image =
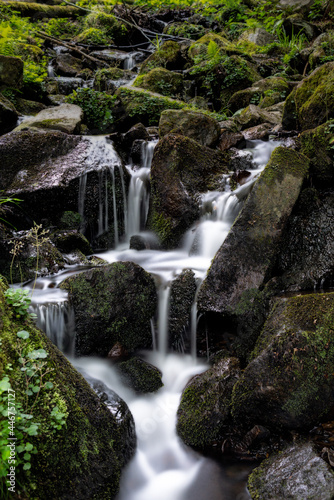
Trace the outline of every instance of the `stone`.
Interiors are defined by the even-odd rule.
[[[0,135],[8,132],[14,129],[16,125],[18,118],[18,113],[13,104],[0,93]]]
[[[332,470],[328,464],[322,459],[318,455],[314,447],[311,443],[297,443],[286,447],[283,451],[270,457],[262,462],[260,466],[253,470],[248,481],[248,488],[252,498],[261,498],[261,500],[285,499],[298,500],[305,498],[316,500],[332,500],[334,493],[334,475]]]
[[[163,385],[161,378],[162,378],[162,372],[157,368],[151,364],[137,357],[133,357],[128,360],[117,364],[117,369],[119,372],[123,383],[133,389],[136,393],[141,394],[155,392],[160,389]]]
[[[55,64],[55,71],[57,75],[64,76],[74,77],[82,70],[83,66],[81,59],[75,57],[67,53],[61,53],[56,57]]]
[[[251,360],[233,389],[232,402],[232,415],[236,424],[240,423],[248,428],[259,423],[271,429],[284,429],[306,431],[316,425],[321,419],[332,415],[334,408],[334,376],[332,372],[332,364],[334,360],[334,351],[332,344],[334,293],[300,295],[286,299],[277,298],[265,323],[251,356]]]
[[[188,110],[166,110],[162,112],[159,123],[160,138],[168,134],[177,134],[188,137],[196,141],[203,146],[213,147],[217,142],[220,135],[220,127],[217,121],[213,118],[202,113]]]
[[[268,45],[274,41],[274,36],[270,33],[268,33],[265,29],[261,28],[256,28],[254,29],[246,30],[241,36],[239,39],[241,41],[245,41],[245,40],[255,44],[255,45],[262,46]]]
[[[312,129],[334,117],[334,62],[328,62],[317,68],[306,78],[302,80],[290,94],[286,100],[284,107],[282,122],[283,128],[287,130],[299,129],[303,130]]]
[[[251,104],[246,108],[245,108],[237,118],[243,129],[251,128],[264,123],[269,123],[274,126],[279,124],[281,120],[281,116],[279,113],[271,112],[267,109],[266,110],[262,109],[257,106]]]
[[[200,288],[198,298],[198,308],[199,312],[207,311],[225,313],[231,313],[240,301],[242,295],[246,290],[259,288],[265,283],[266,277],[274,264],[283,229],[298,197],[305,177],[308,171],[309,161],[304,155],[283,147],[279,147],[274,150],[268,163],[258,180],[255,184],[240,213],[223,244],[218,251]]]
[[[23,84],[23,69],[24,63],[20,58],[9,56],[7,56],[0,54],[0,86],[4,85],[10,87],[20,89]]]
[[[65,280],[64,285],[69,291],[69,302],[73,306],[76,318],[76,344],[75,348],[78,355],[92,355],[107,356],[117,341],[126,349],[131,352],[137,349],[150,347],[152,343],[151,326],[151,319],[155,313],[157,302],[156,290],[153,278],[138,265],[131,262],[118,262],[96,269],[92,269]]]
[[[221,132],[220,139],[219,137],[218,147],[221,151],[225,151],[234,146],[236,146],[242,141],[244,136],[239,132],[232,132],[224,128]]]
[[[147,58],[142,64],[140,70],[140,75],[148,72],[154,68],[164,68],[168,70],[182,70],[186,61],[183,56],[181,52],[181,47],[177,42],[169,40],[164,42],[161,47]]]
[[[37,128],[59,130],[68,134],[76,134],[80,132],[80,127],[83,117],[83,111],[79,106],[72,104],[62,104],[59,106],[45,109],[38,113],[34,118],[27,120],[17,127],[15,130],[19,131],[20,130],[30,128]]]
[[[197,449],[206,449],[221,438],[223,426],[228,423],[230,416],[230,406],[232,390],[241,373],[240,369],[239,362],[236,358],[223,358],[202,374],[194,376],[188,383],[182,394],[180,404],[177,413],[177,432],[184,443]]]
[[[211,189],[224,189],[224,175],[227,171],[227,161],[222,153],[203,146],[191,139],[183,136],[170,134],[163,137],[156,146],[151,167],[151,198],[147,224],[149,229],[153,230],[159,237],[164,248],[175,248],[183,235],[200,216],[200,195]]]
[[[84,255],[89,255],[93,253],[93,251],[87,239],[79,231],[73,230],[68,230],[66,231],[59,231],[53,236],[53,240],[57,248],[62,252],[66,253],[70,253],[76,250],[80,250]]]
[[[314,3],[314,0],[280,0],[278,4],[278,6],[284,9],[292,9],[295,11],[306,10],[306,11],[311,8]]]
[[[167,96],[175,98],[180,98],[183,92],[183,78],[182,74],[177,73],[167,70],[163,68],[155,68],[146,73],[138,76],[133,83],[133,87],[138,87]]]
[[[262,123],[262,124],[243,130],[242,135],[244,139],[249,140],[266,140],[268,137],[270,132],[273,128],[272,124],[268,123]]]

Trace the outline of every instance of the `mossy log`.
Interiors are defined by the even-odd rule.
[[[43,14],[47,17],[52,18],[69,18],[69,17],[86,15],[88,13],[81,9],[72,6],[50,5],[34,3],[27,2],[13,1],[0,1],[0,7],[8,7],[15,11],[19,12],[23,17],[32,17],[38,14]]]

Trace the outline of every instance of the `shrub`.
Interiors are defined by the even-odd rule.
[[[92,90],[88,88],[79,88],[73,91],[73,93],[66,98],[67,102],[75,104],[81,107],[84,112],[84,119],[89,128],[103,132],[107,131],[113,124],[114,120],[112,112],[116,99],[116,97],[105,93]]]

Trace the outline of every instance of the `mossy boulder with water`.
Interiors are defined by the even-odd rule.
[[[223,244],[218,251],[199,292],[198,301],[199,311],[206,312],[232,313],[241,299],[243,293],[247,290],[260,288],[267,281],[274,266],[284,228],[299,195],[305,177],[308,171],[309,161],[305,156],[293,150],[283,147],[279,147],[274,150],[268,163],[258,180],[255,184],[240,213]]]
[[[261,424],[271,429],[295,429],[306,430],[317,424],[321,418],[334,415],[334,379],[333,370],[334,354],[333,333],[334,293],[298,296],[287,299],[277,299],[259,337],[252,355],[252,360],[248,365],[233,390],[232,405],[232,415],[235,421],[249,428],[255,424]]]
[[[176,42],[170,40],[165,42],[152,54],[142,63],[140,70],[140,74],[148,73],[151,70],[155,68],[164,68],[168,70],[182,70],[186,61],[182,54],[180,45]]]
[[[156,290],[153,277],[138,265],[131,262],[117,262],[98,269],[92,269],[64,281],[64,286],[69,290],[69,300],[74,309],[76,320],[76,351],[78,355],[94,355],[107,356],[116,342],[120,342],[123,347],[129,351],[150,347],[152,343],[151,326],[151,319],[155,313],[157,302]]]
[[[214,146],[217,142],[220,136],[220,127],[218,121],[211,117],[200,112],[188,110],[166,110],[161,113],[159,124],[159,129],[160,137],[170,134],[182,135],[195,140],[203,146]]]
[[[190,334],[191,316],[192,308],[194,304],[197,286],[194,272],[190,269],[186,269],[175,279],[173,281],[171,285],[170,296],[169,316],[168,320],[169,344],[173,349],[179,352],[183,352],[186,346],[191,343],[190,339],[191,333]]]
[[[17,412],[21,403],[21,413],[32,415],[32,419],[26,420],[25,427],[30,427],[30,432],[22,432],[23,437],[17,443],[16,458],[20,457],[20,464],[16,464],[16,497],[33,499],[48,498],[72,498],[78,500],[89,498],[109,499],[114,497],[118,490],[121,470],[133,454],[136,444],[133,419],[124,401],[116,407],[119,411],[116,416],[92,390],[84,379],[45,335],[33,325],[32,321],[25,317],[18,318],[12,308],[5,303],[4,292],[6,287],[2,281],[0,293],[1,329],[0,376],[2,397],[6,396],[5,388],[6,378],[15,392],[15,405]],[[32,395],[26,396],[26,380],[23,375],[21,358],[29,361],[29,352],[33,358],[46,364],[42,368],[43,378],[42,385],[47,382],[47,386],[42,388],[38,394],[30,389]],[[2,431],[6,432],[8,425],[8,418],[0,414],[0,423]],[[18,426],[22,423],[17,416],[15,431],[16,437],[21,433]],[[2,492],[7,490],[6,478],[2,478]],[[2,448],[2,456],[7,457],[6,451]],[[25,449],[20,451],[22,444]],[[21,337],[16,336],[21,331]]]
[[[324,64],[316,69],[296,87],[288,97],[285,104],[282,123],[283,127],[288,130],[296,128],[303,130],[312,129],[334,117],[334,62],[329,62]]]
[[[227,157],[220,152],[208,148],[187,137],[170,134],[162,138],[156,147],[153,158],[151,172],[151,195],[148,219],[148,228],[152,230],[157,234],[165,248],[173,248],[179,243],[182,236],[199,217],[201,193],[205,193],[209,190],[224,190],[224,176],[227,172]]]
[[[268,106],[284,100],[289,91],[289,86],[283,77],[272,77],[258,81],[248,88],[234,93],[228,103],[228,108],[233,112],[235,112],[242,108],[246,108],[250,104],[260,105],[260,107],[268,107]]]
[[[239,361],[235,358],[225,358],[216,363],[214,366],[204,373],[193,377],[187,385],[182,394],[180,404],[177,413],[177,433],[186,444],[196,448],[203,449],[210,447],[221,437],[223,428],[229,421],[232,389],[240,377],[240,372]]]
[[[170,71],[163,68],[155,68],[146,73],[138,76],[133,84],[134,87],[138,87],[167,96],[176,98],[181,96],[184,88],[183,85],[183,77],[181,74]]]
[[[334,475],[333,471],[327,463],[323,459],[319,457],[316,448],[310,443],[297,442],[292,445],[286,446],[285,449],[263,461],[260,466],[254,469],[250,475],[248,481],[248,488],[252,498],[264,500],[281,499],[299,500],[302,498],[306,498],[310,500],[332,500],[334,493]]]
[[[163,385],[161,378],[162,378],[162,374],[160,370],[151,364],[137,357],[134,357],[126,361],[117,364],[117,368],[120,373],[122,382],[130,387],[137,393],[141,394],[155,392],[160,389]]]

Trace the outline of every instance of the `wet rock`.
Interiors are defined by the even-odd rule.
[[[251,104],[246,108],[244,109],[238,117],[238,121],[241,125],[243,129],[251,128],[264,123],[269,123],[274,126],[281,122],[281,114],[269,111],[268,109],[264,110],[257,106]]]
[[[8,132],[14,129],[16,125],[18,118],[18,113],[13,104],[0,93],[0,135]]]
[[[182,352],[185,350],[185,333],[190,324],[192,307],[194,302],[197,286],[194,272],[191,270],[185,270],[172,282],[170,296],[169,321],[169,345],[177,351]]]
[[[116,342],[116,343],[109,352],[108,354],[108,358],[109,358],[113,361],[118,361],[128,357],[129,355],[128,351],[118,342]]]
[[[274,264],[283,229],[297,199],[305,176],[308,170],[308,159],[303,155],[283,147],[278,147],[273,152],[270,160],[256,183],[241,212],[230,231],[225,241],[218,251],[199,292],[198,299],[198,305],[199,311],[223,312],[231,312],[238,303],[244,291],[262,286]]]
[[[24,122],[16,128],[17,131],[32,128],[37,128],[59,130],[68,134],[75,134],[79,133],[81,124],[83,117],[83,111],[79,106],[72,104],[61,104],[63,105],[45,109],[38,113],[35,117]]]
[[[242,135],[246,140],[266,140],[268,137],[270,132],[273,128],[272,124],[268,123],[262,123],[262,124],[243,130]]]
[[[122,382],[132,388],[137,393],[141,394],[155,392],[163,386],[162,379],[162,374],[160,370],[151,364],[137,357],[134,357],[126,361],[117,364],[117,369],[120,373]]]
[[[145,240],[142,236],[138,235],[135,235],[131,237],[130,240],[129,248],[132,249],[140,251],[141,250],[145,250],[146,248],[146,244]]]
[[[233,146],[235,146],[243,140],[243,136],[244,135],[239,132],[232,132],[228,130],[224,129],[222,129],[218,144],[218,148],[222,151],[226,151],[227,150]]]
[[[148,217],[148,228],[154,231],[160,238],[163,246],[169,248],[175,247],[186,230],[198,219],[200,211],[199,205],[200,201],[200,194],[210,189],[222,189],[224,185],[223,174],[227,173],[226,160],[220,152],[201,146],[195,141],[186,137],[171,134],[162,138],[156,147],[153,158],[151,172],[151,192],[150,207]]]
[[[6,56],[1,54],[0,57],[0,85],[3,86],[3,85],[14,88],[21,88],[23,84],[23,61],[19,58],[10,56]]]
[[[182,74],[177,73],[167,70],[163,68],[154,68],[147,73],[138,76],[134,82],[132,86],[138,87],[167,96],[171,97],[178,98],[182,95],[183,89],[183,78]]]
[[[123,462],[126,463],[131,459],[136,449],[136,445],[137,439],[136,440],[135,422],[127,404],[125,402],[120,396],[101,381],[89,376],[83,369],[81,372],[93,390],[115,418],[119,432],[122,437],[121,446],[122,446],[121,451]]]
[[[302,191],[296,207],[288,222],[277,260],[277,276],[271,286],[278,291],[289,291],[312,290],[326,286],[332,286],[334,278],[334,248],[331,236],[334,211],[334,197],[332,192],[325,193],[309,188]]]
[[[94,253],[87,239],[78,231],[73,230],[69,231],[58,231],[54,236],[53,240],[57,248],[62,252],[66,253],[70,253],[76,250],[80,250],[84,255],[88,255]]]
[[[45,83],[45,87],[46,91],[49,95],[56,95],[60,94],[66,96],[70,94],[75,90],[80,87],[82,87],[84,82],[82,78],[58,77],[49,77]]]
[[[69,301],[73,306],[76,317],[76,351],[78,355],[88,355],[92,354],[107,356],[116,342],[120,342],[123,347],[130,351],[151,346],[152,341],[150,321],[155,312],[157,302],[155,286],[152,277],[139,266],[130,262],[118,262],[105,267],[91,270],[65,280],[65,284],[69,290]]]
[[[160,138],[168,134],[176,134],[185,136],[193,139],[203,146],[213,146],[217,141],[220,135],[220,127],[217,121],[213,118],[199,112],[184,110],[167,110],[162,112],[159,123]]]
[[[195,42],[190,46],[188,51],[189,57],[194,61],[195,57],[201,54],[207,54],[207,47],[211,41],[215,42],[221,49],[223,49],[228,46],[229,43],[227,39],[213,32],[209,32]]]
[[[149,135],[147,131],[145,126],[141,123],[137,123],[129,129],[126,133],[122,133],[118,132],[114,133],[109,136],[113,143],[117,151],[125,162],[129,162],[129,151],[132,158],[132,149],[136,147],[134,146],[138,146],[149,139]],[[139,152],[137,147],[134,152],[136,157],[137,154],[137,158],[133,158],[133,161],[137,161],[141,155],[141,151]]]
[[[230,416],[230,406],[232,390],[234,385],[240,377],[240,373],[239,361],[235,358],[226,358],[221,360],[203,374],[197,375],[191,379],[182,393],[181,400],[177,413],[177,433],[184,442],[186,444],[202,450],[212,445],[221,438],[224,426],[228,423]]]
[[[106,91],[113,92],[117,88],[128,83],[128,82],[136,77],[136,75],[134,72],[127,70],[123,70],[119,68],[113,67],[115,68],[107,68],[99,69],[95,74],[93,88],[98,91]]]
[[[278,5],[284,9],[293,9],[294,11],[307,10],[314,4],[314,0],[280,0]]]
[[[294,130],[298,129],[305,130],[314,128],[334,117],[334,62],[328,62],[317,68],[308,77],[301,81],[288,97],[285,102],[282,123],[283,128],[287,130]]]
[[[307,156],[310,160],[310,174],[312,177],[312,183],[315,187],[326,188],[334,185],[334,150],[333,146],[334,142],[334,120],[332,120],[314,129],[305,131],[300,135],[301,147],[301,152]]]
[[[253,158],[252,154],[248,151],[240,150],[235,148],[231,148],[230,151],[231,155],[230,157],[229,168],[235,172],[238,171],[242,171],[253,168],[253,161],[252,163]]]
[[[16,98],[15,103],[15,107],[18,112],[22,115],[35,115],[44,109],[46,109],[46,105],[42,103],[34,101],[24,99],[20,98]]]
[[[67,53],[63,54],[59,54],[56,59],[55,64],[55,70],[56,74],[63,76],[68,76],[73,77],[77,75],[77,73],[81,71],[83,67],[83,64],[81,60]]]
[[[246,170],[236,170],[232,176],[231,177],[232,180],[240,185],[241,185],[245,184],[251,175],[251,172],[249,172]]]
[[[332,338],[334,299],[334,293],[297,296],[287,299],[277,299],[265,324],[252,354],[252,358],[233,390],[232,403],[232,414],[234,421],[250,427],[257,423],[272,429],[295,429],[306,430],[313,427],[322,417],[331,416],[334,412],[334,378],[331,367],[334,360],[334,350],[332,346]]]
[[[267,104],[263,105],[267,100],[270,105],[283,100],[288,94],[290,89],[288,83],[281,77],[271,77],[269,78],[263,79],[256,82],[250,87],[239,91],[233,94],[228,103],[228,107],[233,112],[246,107],[250,104],[256,104],[262,107],[267,107]],[[270,97],[270,104],[269,102]]]
[[[248,481],[248,487],[252,498],[261,498],[261,500],[283,499],[300,500],[301,498],[331,500],[334,494],[334,476],[333,472],[326,462],[319,457],[311,443],[301,443],[289,446],[281,452],[272,456],[263,462],[260,466],[253,470]]]

